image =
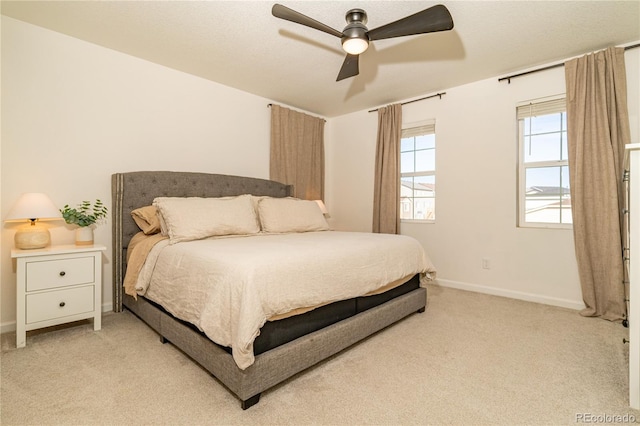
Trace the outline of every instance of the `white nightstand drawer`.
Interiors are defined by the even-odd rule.
[[[74,285],[89,283],[95,282],[94,260],[93,256],[87,256],[85,257],[69,258],[57,260],[35,260],[27,262],[26,267],[26,290],[30,291]]]
[[[16,262],[16,347],[20,348],[26,345],[27,331],[92,318],[94,331],[101,330],[102,288],[102,253],[107,248],[102,245],[81,246],[71,245],[57,245],[41,249],[25,250],[15,249],[11,250],[11,256]]]
[[[94,285],[85,286],[26,295],[26,323],[29,324],[42,321],[94,311]]]

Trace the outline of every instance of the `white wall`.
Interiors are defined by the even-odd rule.
[[[100,198],[111,208],[110,177],[112,173],[137,170],[173,170],[210,172],[268,178],[270,124],[268,100],[9,18],[2,15],[2,70],[1,217],[5,216],[22,192],[45,192],[59,206]],[[3,224],[0,257],[1,270],[0,305],[0,323],[5,331],[15,325],[15,268],[10,258],[16,224]],[[95,235],[96,242],[105,244],[103,300],[105,310],[110,310],[112,299],[111,222],[98,226]],[[60,222],[50,224],[53,244],[73,244],[73,229]]]
[[[532,74],[506,82],[499,82],[497,77],[446,90],[445,96],[403,105],[403,123],[410,123],[432,118],[436,119],[436,158],[437,178],[436,224],[402,223],[401,232],[416,238],[423,244],[438,270],[438,282],[443,285],[579,309],[583,307],[571,230],[516,228],[516,195],[517,137],[515,107],[518,102],[565,93],[564,68],[560,68]],[[327,130],[327,205],[333,217],[332,227],[343,230],[370,231],[372,222],[373,181],[377,123],[377,113],[362,111],[331,120]],[[626,51],[630,118],[632,129],[632,141],[638,141],[639,58],[640,48]],[[490,269],[482,269],[482,258],[490,259]]]
[[[22,192],[45,192],[60,206],[100,197],[111,208],[110,177],[113,172],[160,169],[211,172],[267,178],[269,155],[269,100],[243,92],[2,16],[1,26],[2,99],[0,169],[1,218],[5,216]],[[571,231],[515,228],[516,137],[514,111],[516,102],[564,92],[563,68],[499,83],[496,78],[446,90],[445,96],[406,105],[403,110],[406,123],[435,117],[437,129],[437,223],[403,225],[403,233],[419,238],[437,267],[441,284],[573,307],[581,306]],[[325,136],[326,154],[326,202],[334,229],[371,231],[377,114],[363,111],[327,120]],[[3,223],[0,252],[0,322],[3,332],[15,326],[15,271],[9,256],[16,225]],[[640,48],[626,53],[633,142],[638,142],[639,57]],[[104,310],[111,310],[111,222],[97,227],[96,241],[109,247],[104,257]],[[73,229],[61,223],[50,225],[54,244],[73,243]],[[490,270],[480,268],[483,256],[491,260]]]

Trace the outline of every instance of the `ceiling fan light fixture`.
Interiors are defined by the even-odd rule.
[[[369,44],[368,40],[360,38],[343,38],[342,43],[343,50],[349,54],[354,55],[358,55],[362,53],[367,50]]]
[[[451,30],[454,26],[452,17],[447,8],[441,4],[433,6],[385,25],[375,28],[370,31],[366,28],[367,14],[363,9],[351,9],[346,13],[345,18],[347,24],[342,32],[294,10],[276,3],[272,8],[273,16],[321,31],[341,39],[343,49],[347,54],[336,80],[338,81],[359,75],[359,55],[366,51],[371,41]]]

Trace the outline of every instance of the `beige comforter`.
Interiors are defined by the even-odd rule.
[[[217,344],[232,347],[233,357],[239,368],[245,369],[254,362],[253,343],[266,319],[300,308],[316,306],[363,295],[383,287],[389,283],[422,272],[423,282],[435,278],[435,270],[420,244],[414,238],[398,235],[325,231],[287,234],[266,234],[242,237],[208,239],[170,245],[167,240],[158,238],[149,254],[141,267],[133,289],[128,289],[160,304],[175,316],[195,325]],[[133,278],[128,277],[129,286]]]

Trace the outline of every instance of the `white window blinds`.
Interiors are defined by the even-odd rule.
[[[566,112],[566,101],[564,97],[562,98],[544,101],[532,101],[518,105],[517,106],[517,120],[524,119],[524,118]]]
[[[414,125],[410,124],[406,126],[412,126],[406,128],[402,130],[401,138],[406,138],[419,136],[427,134],[435,134],[435,120],[430,120],[430,121],[418,123]]]

